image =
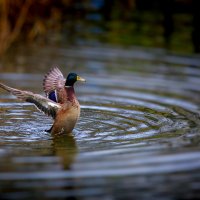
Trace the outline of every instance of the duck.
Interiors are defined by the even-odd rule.
[[[28,91],[18,89],[10,87],[0,82],[0,88],[1,88],[9,92],[20,100],[32,103],[41,111],[47,115],[52,117],[54,121],[53,124],[49,130],[45,130],[48,132],[56,135],[73,133],[72,132],[79,118],[80,114],[80,105],[75,93],[74,84],[78,81],[85,82],[86,80],[75,73],[70,72],[65,79],[62,73],[58,67],[52,67],[45,75],[43,81],[43,88],[45,96]]]

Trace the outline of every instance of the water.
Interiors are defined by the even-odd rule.
[[[0,80],[11,86],[42,93],[42,77],[50,65],[49,57],[53,55],[53,62],[60,66],[63,72],[75,71],[87,79],[87,83],[83,85],[76,85],[77,95],[80,101],[82,110],[80,119],[72,135],[55,137],[43,131],[51,126],[52,120],[39,112],[30,104],[20,102],[6,92],[1,91],[0,97],[0,199],[88,199],[94,200],[99,199],[111,200],[116,199],[185,199],[200,198],[200,119],[199,115],[200,95],[200,58],[192,56],[184,56],[169,54],[161,50],[132,48],[124,49],[105,46],[101,48],[97,47],[85,47],[48,49],[48,54],[33,48],[34,55],[27,50],[25,57],[18,55],[18,60],[14,58],[20,67],[22,73],[6,73],[8,68],[3,69],[0,75]],[[37,62],[43,55],[41,63]],[[27,69],[26,66],[34,66]]]

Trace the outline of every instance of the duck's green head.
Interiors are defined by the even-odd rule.
[[[84,82],[87,81],[83,78],[79,76],[75,73],[69,73],[66,80],[65,86],[68,87],[73,86],[76,81],[80,81]]]

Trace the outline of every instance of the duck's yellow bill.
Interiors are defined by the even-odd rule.
[[[77,81],[85,82],[87,81],[83,78],[79,76],[77,76]]]

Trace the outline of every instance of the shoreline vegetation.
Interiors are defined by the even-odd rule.
[[[199,23],[200,15],[197,9],[200,4],[198,0],[179,1],[171,0],[160,1],[154,0],[150,3],[146,0],[121,0],[117,1],[111,0],[103,1],[87,0],[89,1],[80,0],[75,2],[71,0],[61,0],[57,1],[45,0],[40,1],[28,0],[0,0],[0,55],[2,55],[15,45],[18,44],[38,42],[43,43],[47,43],[52,41],[56,42],[77,43],[78,40],[89,41],[97,41],[108,44],[127,45],[136,45],[150,47],[166,48],[173,51],[188,53],[194,52],[199,54],[200,50],[200,38],[199,40],[200,30]]]

